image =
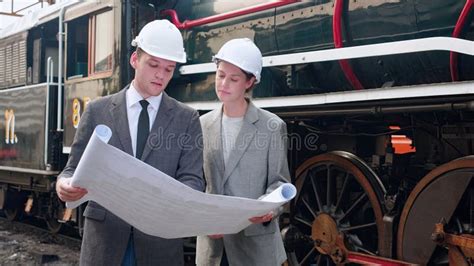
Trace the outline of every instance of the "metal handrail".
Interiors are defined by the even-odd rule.
[[[344,4],[344,0],[335,0],[334,3],[333,29],[333,34],[334,44],[335,48],[343,48],[342,31],[342,26],[341,24]],[[353,70],[353,69],[347,60],[339,60],[339,64],[344,74],[351,85],[355,89],[359,90],[364,88],[362,84]]]
[[[461,12],[458,19],[453,32],[452,37],[459,38],[461,35],[462,29],[464,28],[467,21],[468,16],[474,5],[474,0],[467,0],[464,7]],[[458,65],[458,57],[456,53],[452,52],[450,54],[450,67],[451,77],[452,81],[458,81],[459,77],[457,63]]]
[[[47,65],[46,96],[45,118],[45,128],[44,133],[45,131],[44,142],[44,163],[47,168],[48,168],[48,149],[49,143],[48,139],[49,135],[49,119],[50,93],[50,85],[52,84],[54,72],[54,62],[51,57],[48,57],[47,61]]]
[[[64,44],[63,39],[65,34],[63,26],[64,26],[64,15],[68,6],[62,6],[60,10],[59,16],[58,47],[59,45],[58,58],[58,90],[57,121],[57,132],[63,131],[62,126],[61,128],[62,118],[63,96],[62,94],[63,88],[62,90],[63,80],[63,48]]]
[[[228,19],[253,13],[277,7],[287,5],[298,2],[300,2],[295,0],[284,0],[280,1],[277,1],[265,3],[253,6],[232,11],[220,14],[198,19],[194,20],[185,20],[184,22],[180,22],[177,13],[174,9],[169,9],[161,11],[160,15],[164,17],[169,16],[173,24],[179,29],[189,29],[194,27],[203,25]]]

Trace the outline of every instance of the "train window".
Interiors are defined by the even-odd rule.
[[[89,40],[88,31],[88,17],[81,17],[67,23],[67,47],[66,45],[67,53],[67,75],[68,79],[84,77],[88,77],[88,38]]]
[[[0,88],[3,88],[11,86],[17,86],[26,84],[26,35],[24,34],[20,34],[7,39],[4,41],[0,42]]]
[[[0,88],[3,88],[7,86],[6,77],[6,67],[7,63],[6,59],[6,47],[2,46],[0,46]]]
[[[69,22],[67,26],[67,58],[68,62],[73,62],[67,64],[67,75],[68,79],[81,78],[87,77],[109,75],[112,70],[113,61],[112,60],[114,35],[113,20],[113,10],[104,12],[78,18]]]
[[[112,70],[112,64],[113,42],[114,37],[113,34],[113,11],[106,11],[108,12],[101,13],[91,17],[89,25],[90,25],[91,41],[91,55],[90,74],[100,73]]]

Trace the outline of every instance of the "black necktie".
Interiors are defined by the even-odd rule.
[[[140,100],[140,104],[142,107],[139,117],[137,132],[136,158],[141,158],[149,133],[149,117],[147,109],[149,102],[145,100]]]

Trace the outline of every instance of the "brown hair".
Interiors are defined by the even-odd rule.
[[[139,58],[140,57],[143,52],[144,54],[144,51],[139,47],[136,48],[137,57]]]

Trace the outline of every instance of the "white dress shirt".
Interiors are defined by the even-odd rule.
[[[136,154],[137,130],[139,117],[142,107],[139,102],[144,99],[138,92],[134,86],[132,82],[128,89],[126,93],[127,115],[133,151],[134,157]],[[161,95],[148,97],[146,100],[149,102],[147,109],[149,117],[149,124],[151,129],[155,120],[162,98],[163,93],[159,94]]]

